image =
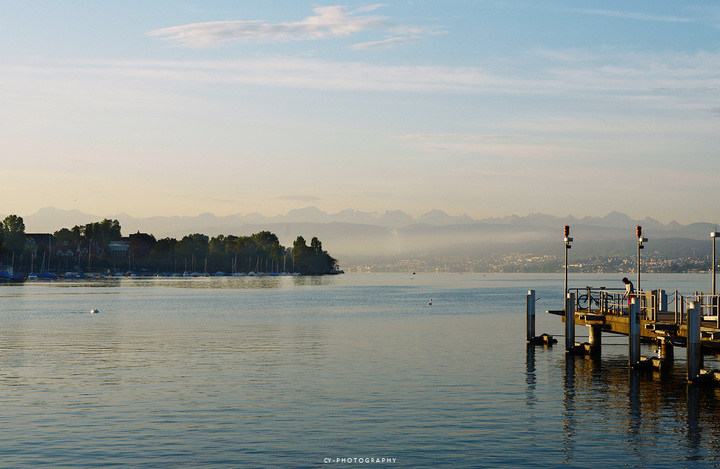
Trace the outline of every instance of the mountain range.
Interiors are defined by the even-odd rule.
[[[563,225],[570,225],[574,256],[603,255],[631,255],[637,248],[636,225],[643,226],[643,236],[650,238],[646,246],[647,251],[674,256],[706,253],[711,249],[710,232],[715,230],[716,225],[704,222],[682,225],[674,221],[666,224],[651,218],[636,220],[622,213],[612,212],[602,217],[564,218],[541,214],[473,219],[467,215],[453,216],[436,209],[416,218],[402,211],[389,211],[382,213],[364,212],[350,209],[331,214],[311,206],[302,209],[292,210],[285,215],[268,217],[256,213],[221,216],[205,213],[193,217],[181,216],[136,218],[124,213],[98,216],[75,210],[65,210],[48,207],[28,216],[23,216],[27,232],[50,232],[107,219],[118,219],[125,235],[139,231],[153,234],[158,239],[165,237],[180,238],[191,233],[202,233],[209,236],[226,235],[249,235],[266,229],[275,233],[283,245],[288,246],[299,236],[309,239],[315,236],[322,241],[324,248],[344,265],[418,257],[466,256],[477,257],[513,252],[533,254],[558,254],[564,244]]]

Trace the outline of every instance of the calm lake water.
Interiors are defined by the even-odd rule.
[[[626,337],[604,336],[602,358],[565,357],[560,317],[543,314],[546,309],[562,309],[562,275],[404,274],[348,274],[333,277],[293,277],[106,280],[23,284],[0,286],[0,466],[5,467],[461,467],[720,467],[720,391],[686,386],[684,349],[677,349],[674,369],[662,375],[656,372],[629,373]],[[525,346],[525,298],[528,288],[537,291],[537,333],[552,333],[560,342],[553,348]],[[707,275],[646,276],[642,287],[691,292],[710,289]],[[623,288],[618,275],[571,276],[570,287],[590,285]],[[576,340],[584,340],[585,328],[578,327]],[[651,356],[655,351],[643,345],[642,355]]]

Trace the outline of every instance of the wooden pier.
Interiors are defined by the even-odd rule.
[[[675,291],[674,308],[669,310],[665,292],[660,289],[648,292],[639,291],[629,299],[639,302],[640,339],[644,341],[668,341],[677,346],[686,347],[688,332],[688,309],[692,306],[700,311],[700,340],[704,351],[716,353],[720,353],[720,328],[717,321],[717,296],[701,293],[684,297]],[[587,326],[592,329],[614,334],[629,335],[631,326],[629,302],[623,298],[623,293],[601,288],[586,287],[569,291],[575,299],[573,304],[574,322],[575,326]],[[561,316],[566,323],[566,310],[548,310],[547,313]]]
[[[599,355],[602,351],[602,333],[625,335],[629,337],[628,361],[631,368],[653,367],[661,369],[673,360],[675,347],[686,347],[688,380],[691,383],[711,382],[720,384],[720,371],[703,370],[703,358],[705,354],[720,354],[720,295],[716,294],[715,241],[718,233],[711,232],[713,244],[712,273],[712,292],[683,296],[677,291],[669,295],[663,290],[644,291],[640,289],[641,251],[648,239],[643,237],[641,226],[636,226],[637,246],[637,291],[630,291],[632,283],[624,278],[629,290],[617,290],[587,286],[581,289],[568,289],[568,255],[573,239],[569,237],[569,226],[564,226],[565,260],[565,300],[563,309],[546,311],[547,313],[561,316],[565,326],[565,347],[568,354],[586,354]],[[535,291],[530,289],[527,300],[527,339],[529,344],[542,344],[551,345],[557,341],[545,334],[535,337]],[[640,355],[640,342],[650,342],[658,345],[658,356],[647,358]],[[589,343],[575,343],[575,326],[587,326],[589,330]]]
[[[572,289],[567,295],[565,309],[545,311],[549,314],[560,316],[565,324],[565,347],[567,353],[600,355],[602,347],[602,333],[629,336],[629,364],[631,368],[653,367],[661,370],[674,360],[674,347],[687,348],[688,381],[695,383],[706,382],[720,382],[720,371],[702,370],[704,354],[720,354],[720,331],[717,314],[718,298],[714,295],[698,293],[685,298],[675,291],[672,311],[667,309],[667,296],[664,291],[636,292],[628,301],[622,292],[599,288]],[[527,302],[528,343],[551,345],[557,341],[545,334],[535,337],[534,332],[534,315],[535,291],[529,290]],[[658,357],[640,357],[640,342],[652,343],[658,346]],[[575,343],[575,326],[585,326],[589,328],[589,343]]]

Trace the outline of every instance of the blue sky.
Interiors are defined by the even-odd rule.
[[[0,131],[2,169],[0,212],[28,215],[47,205],[107,216],[124,212],[134,216],[252,213],[275,215],[312,204],[329,213],[350,208],[365,211],[403,210],[416,216],[435,208],[477,218],[515,214],[602,215],[617,210],[636,218],[653,217],[665,222],[718,221],[720,212],[720,6],[717,2],[636,1],[632,2],[420,0],[378,3],[278,1],[5,1],[0,1]]]

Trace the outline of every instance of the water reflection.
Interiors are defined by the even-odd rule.
[[[535,393],[537,384],[535,360],[535,346],[531,344],[527,344],[526,363],[526,405],[530,411],[535,405],[537,401],[536,393]],[[534,416],[531,412],[531,416],[534,420]]]
[[[157,286],[177,288],[234,289],[280,289],[312,286],[333,285],[336,281],[336,276],[242,276],[238,277],[230,276],[225,277],[165,278],[130,280],[139,286],[154,282]]]
[[[712,387],[700,387],[686,384],[684,363],[677,363],[667,372],[628,370],[626,358],[615,357],[604,360],[565,354],[564,359],[553,361],[562,380],[562,448],[565,464],[581,464],[585,458],[592,458],[578,448],[587,444],[588,438],[603,451],[618,451],[630,457],[627,464],[643,466],[670,459],[690,461],[716,461],[720,456],[720,447],[714,444],[720,437],[720,389]],[[536,408],[538,401],[538,383],[534,347],[528,347],[526,361],[526,394],[525,403],[528,410]]]
[[[564,408],[563,431],[563,448],[565,455],[563,462],[568,463],[572,462],[574,456],[575,446],[575,438],[577,430],[577,424],[575,416],[576,409],[575,402],[575,366],[576,356],[566,353],[565,360],[564,387],[563,402]]]
[[[638,369],[628,370],[628,399],[627,444],[629,452],[633,453],[641,459],[643,459],[642,442],[641,434],[642,426],[642,416],[640,394],[640,379]]]
[[[258,275],[254,276],[218,276],[196,277],[153,276],[141,277],[116,277],[97,278],[28,282],[21,284],[0,284],[3,288],[0,292],[0,296],[16,296],[37,287],[44,288],[50,286],[63,289],[134,287],[151,287],[197,289],[280,289],[316,286],[335,285],[338,280],[338,276],[300,276],[288,275],[284,276],[268,275]]]
[[[699,389],[695,386],[688,384],[687,387],[687,438],[689,454],[685,459],[692,460],[698,459],[701,442],[700,415],[699,411],[700,407]]]

